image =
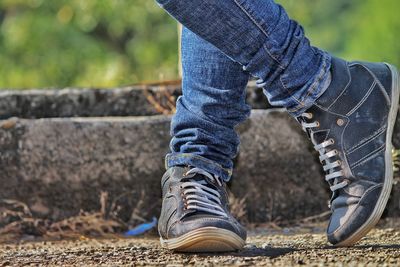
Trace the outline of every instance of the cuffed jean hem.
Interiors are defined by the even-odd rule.
[[[203,157],[199,155],[188,153],[172,153],[167,155],[165,159],[165,163],[166,169],[176,166],[185,165],[200,168],[212,174],[221,178],[226,182],[228,182],[232,175],[232,169],[222,167],[221,165],[213,161]]]
[[[287,108],[288,113],[296,118],[308,110],[324,92],[328,89],[329,85],[326,81],[330,78],[331,64],[332,59],[330,54],[326,52],[323,52],[322,59],[321,69],[315,77],[313,83],[308,88],[306,95],[301,98],[294,107]]]

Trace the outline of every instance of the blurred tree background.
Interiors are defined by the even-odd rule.
[[[176,23],[151,0],[28,0],[0,0],[0,88],[29,88],[74,86],[85,87],[111,87],[132,84],[141,82],[176,79],[178,75],[178,47]],[[280,0],[279,3],[286,7],[291,16],[303,25],[313,44],[345,58],[384,61],[388,61],[400,66],[400,15],[400,0]]]

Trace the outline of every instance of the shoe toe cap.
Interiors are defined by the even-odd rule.
[[[357,203],[353,199],[353,201],[350,200],[348,205],[344,205],[336,208],[334,208],[328,227],[327,232],[328,241],[334,245],[339,245],[342,243],[346,243],[347,240],[352,239],[352,236],[356,234],[362,228],[366,227],[366,223],[371,217],[373,213],[380,195],[382,187],[381,185],[377,185],[367,190],[362,197]],[[355,240],[354,242],[359,241]]]

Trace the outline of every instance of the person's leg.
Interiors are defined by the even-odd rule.
[[[177,100],[177,111],[173,118],[171,126],[171,133],[173,137],[170,144],[171,153],[166,156],[166,163],[167,171],[162,180],[164,199],[159,224],[159,230],[162,240],[162,244],[167,248],[184,251],[222,251],[240,249],[244,244],[247,234],[243,228],[229,213],[227,196],[224,183],[231,177],[233,165],[232,160],[238,151],[239,139],[234,127],[247,118],[250,113],[250,108],[245,101],[246,94],[245,89],[249,78],[248,74],[244,72],[239,64],[232,61],[213,46],[185,28],[182,33],[183,95]],[[187,211],[181,206],[186,204],[191,211]],[[206,198],[207,192],[213,195]],[[176,197],[170,199],[171,194]]]
[[[181,165],[192,165],[203,169],[228,181],[231,175],[233,166],[232,160],[237,153],[239,142],[239,137],[233,128],[250,115],[250,106],[245,103],[246,94],[245,89],[250,76],[241,69],[239,64],[232,61],[224,55],[216,48],[185,28],[182,33],[182,54],[183,76],[182,86],[183,94],[177,101],[177,111],[172,121],[171,128],[172,141],[170,145],[171,153],[166,156],[166,167]]]
[[[327,174],[326,179],[333,193],[331,204],[332,215],[328,229],[328,238],[331,243],[338,245],[350,245],[355,243],[369,231],[378,221],[385,207],[390,194],[393,177],[391,150],[391,139],[398,108],[399,88],[399,76],[397,70],[388,64],[357,62],[348,62],[336,58],[332,60],[328,54],[316,48],[311,47],[300,25],[289,19],[283,8],[271,0],[256,1],[252,0],[157,0],[160,5],[179,21],[194,32],[218,48],[254,76],[259,78],[272,105],[283,105],[300,122],[320,154],[320,159]]]
[[[264,91],[272,105],[283,106],[296,117],[309,108],[324,91],[329,83],[330,55],[322,50],[312,47],[304,34],[303,28],[296,22],[290,19],[284,9],[272,0],[255,1],[251,0],[163,0],[156,0],[160,5],[176,19],[192,31],[218,48],[229,57],[242,65],[244,69],[254,76],[260,79],[260,84],[264,86]]]

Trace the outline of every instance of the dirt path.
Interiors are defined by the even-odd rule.
[[[126,265],[179,266],[195,265],[200,266],[219,266],[223,265],[246,266],[289,266],[296,265],[319,266],[400,266],[400,229],[387,228],[385,229],[374,230],[355,247],[335,249],[327,245],[325,237],[322,231],[315,233],[303,229],[276,231],[260,230],[251,232],[245,249],[240,252],[216,255],[217,254],[175,254],[161,249],[156,237],[132,239],[113,238],[100,240],[83,238],[76,241],[62,241],[32,242],[8,245],[0,245],[0,266],[40,266],[44,265],[61,266],[65,265],[84,266],[122,266]]]

